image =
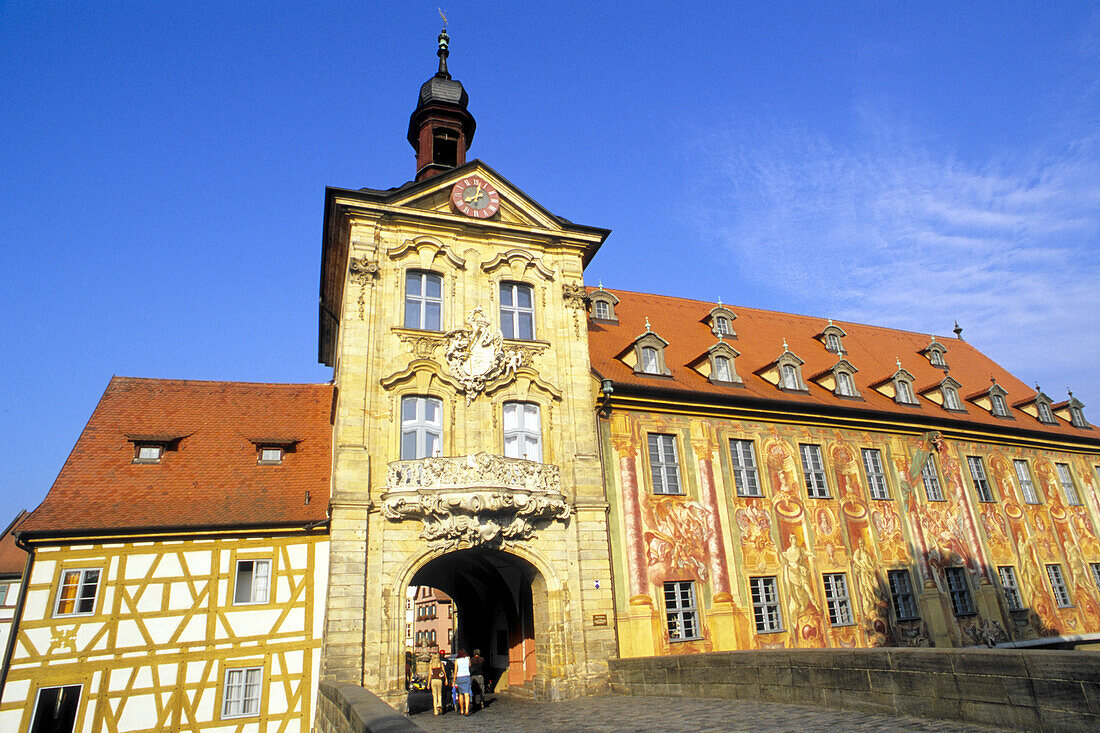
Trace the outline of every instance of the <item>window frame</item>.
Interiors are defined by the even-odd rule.
[[[1022,598],[1014,566],[1009,565],[1007,566],[998,566],[998,576],[1000,581],[1002,592],[1007,606],[1010,611],[1021,611],[1026,610]]]
[[[536,340],[537,329],[535,309],[535,289],[533,285],[520,281],[504,280],[499,283],[499,322],[503,337],[507,339],[529,341]],[[523,335],[521,327],[522,322],[521,315],[530,315],[530,336]],[[519,293],[525,289],[530,298],[531,306],[527,307],[519,305]],[[504,301],[505,289],[509,289],[509,297],[513,303],[506,305]],[[510,314],[509,328],[505,328],[505,313]]]
[[[1024,504],[1035,505],[1042,504],[1036,491],[1030,467],[1026,459],[1013,459],[1014,472],[1017,486],[1024,500]]]
[[[1005,418],[1010,417],[1006,400],[1003,395],[997,392],[990,392],[991,414],[996,417]]]
[[[943,408],[950,411],[960,412],[964,411],[960,396],[956,388],[946,385],[941,387],[941,391],[943,395]]]
[[[1056,604],[1060,608],[1069,608],[1074,607],[1064,575],[1060,563],[1047,563],[1046,568],[1047,575]],[[1057,575],[1057,583],[1054,576]]]
[[[723,355],[713,355],[712,360],[714,369],[713,374],[713,380],[721,382],[733,382],[732,376],[733,372],[730,357]],[[722,373],[724,369],[725,374]]]
[[[221,719],[235,719],[260,716],[263,705],[264,673],[264,665],[254,665],[241,667],[226,667],[221,688],[221,703],[219,707],[221,714]],[[235,671],[241,673],[241,681],[234,686],[240,687],[240,700],[230,700],[231,676]],[[257,688],[255,698],[248,698],[246,694],[249,684],[253,684]],[[229,705],[234,702],[241,706],[241,712],[235,713],[228,712]],[[246,702],[254,700],[255,710],[246,712],[244,708]],[[249,682],[249,673],[257,673],[259,677],[259,682]]]
[[[41,696],[44,691],[56,690],[60,690],[59,699],[64,701],[64,691],[68,689],[76,688],[77,692],[72,726],[69,733],[75,733],[80,716],[80,705],[83,694],[83,683],[66,685],[45,685],[38,688],[35,692],[33,706],[31,709],[31,717],[26,731],[34,731],[38,720],[38,712],[41,702]],[[47,726],[51,721],[47,721]]]
[[[537,402],[514,400],[504,402],[502,406],[502,426],[503,454],[507,457],[516,458],[543,463],[542,420],[542,414],[541,405]],[[517,427],[508,428],[509,408],[519,411]],[[509,455],[509,438],[518,438],[517,446],[521,446],[520,455]],[[528,411],[533,408],[536,429],[532,430],[527,424]],[[532,442],[534,446],[534,452],[524,451]]]
[[[916,399],[912,383],[908,380],[902,379],[895,379],[895,402],[899,404],[912,405],[919,404]],[[904,399],[902,394],[903,390],[903,387],[905,392]]]
[[[1067,463],[1055,463],[1055,472],[1061,486],[1067,506],[1083,506],[1082,502],[1074,480],[1072,475],[1072,471]]]
[[[234,567],[234,579],[231,606],[246,606],[265,605],[270,603],[274,576],[274,564],[272,558],[249,558],[237,558]],[[242,564],[251,563],[252,567],[248,579],[248,600],[238,600],[241,590]],[[266,566],[266,575],[262,576],[265,583],[263,587],[263,598],[257,598],[256,591],[256,581],[258,576],[256,570],[258,566]]]
[[[166,448],[166,443],[157,441],[141,441],[134,443],[134,457],[131,463],[138,464],[157,464],[163,459]],[[142,452],[155,448],[156,453],[155,456],[143,456]]]
[[[734,480],[735,492],[738,497],[751,498],[763,497],[763,489],[759,473],[755,452],[755,441],[750,439],[730,438],[729,443],[731,466],[731,473]],[[748,446],[747,463],[743,460],[746,456],[741,453],[741,448]],[[747,484],[754,484],[754,487]]]
[[[1037,418],[1042,424],[1057,425],[1057,419],[1054,414],[1050,402],[1040,397],[1036,399]]]
[[[876,448],[861,448],[862,464],[872,500],[892,500],[880,449]],[[869,461],[870,457],[877,462],[878,466],[872,466]],[[876,490],[876,486],[881,481],[881,491]]]
[[[694,581],[665,581],[662,586],[665,611],[666,627],[669,642],[680,642],[698,640],[703,638],[699,615],[697,596]],[[694,630],[694,634],[686,634],[689,624]],[[686,591],[687,599],[683,599]]]
[[[679,452],[677,446],[677,436],[672,433],[647,433],[647,444],[653,495],[685,495],[679,461]],[[666,460],[666,450],[671,447],[671,460]],[[675,480],[675,487],[671,487],[670,476]],[[656,455],[653,453],[656,447]]]
[[[644,345],[640,347],[640,354],[641,374],[658,375],[662,374],[660,363],[660,350],[653,346]],[[646,358],[652,356],[651,360]]]
[[[976,614],[972,593],[966,577],[967,573],[964,566],[951,566],[943,568],[944,575],[948,589],[953,614],[957,617],[972,616]]]
[[[439,332],[443,331],[444,289],[444,278],[442,274],[428,270],[416,269],[408,269],[405,274],[405,283],[403,305],[403,328]],[[438,298],[429,295],[427,285],[430,278],[438,281],[439,291]],[[429,305],[436,305],[438,324],[433,328],[429,322]],[[420,294],[410,294],[410,278],[418,275]],[[410,304],[418,304],[414,323],[410,323]]]
[[[593,318],[599,320],[612,320],[612,308],[610,302],[605,299],[597,299],[593,301]],[[601,307],[605,312],[601,314]]]
[[[99,567],[89,567],[85,568],[63,568],[58,579],[53,606],[52,618],[62,618],[95,615],[99,600],[99,590],[103,577],[103,569]],[[73,573],[78,575],[75,594],[72,598],[73,610],[68,612],[60,611],[62,602],[71,599],[65,599],[62,594],[66,584],[66,578]],[[94,590],[90,599],[90,609],[85,611],[80,610],[83,601],[88,601],[86,590],[89,583],[86,576],[91,573],[95,573]]]
[[[715,315],[713,333],[720,336],[729,336],[733,335],[732,323],[729,317],[724,315]]]
[[[843,397],[858,397],[859,395],[856,389],[853,375],[845,370],[838,369],[834,372],[836,384],[835,395]]]
[[[277,465],[281,464],[286,452],[284,446],[272,445],[260,445],[258,451],[259,455],[258,462],[261,465]],[[267,457],[267,453],[272,451],[275,452],[275,457],[271,458]]]
[[[979,501],[983,503],[992,503],[996,501],[996,497],[988,478],[982,457],[967,455],[967,462],[972,481],[974,487]]]
[[[832,573],[822,573],[822,580],[826,605],[829,617],[829,622],[831,627],[855,626],[855,622],[846,575],[843,571]]]
[[[921,620],[920,611],[913,585],[911,573],[908,568],[887,569],[887,583],[891,598],[891,608],[895,615],[896,620],[900,622]]]
[[[399,397],[399,415],[398,428],[399,432],[398,451],[401,460],[420,460],[424,458],[433,457],[434,453],[427,449],[429,435],[434,436],[436,440],[436,451],[441,451],[443,442],[443,400],[432,395],[416,394],[407,394]],[[436,423],[427,422],[425,406],[430,402],[435,403],[438,419]],[[413,435],[415,443],[412,457],[405,454],[405,435]],[[408,422],[405,418],[405,405],[407,401],[415,401],[414,416]]]
[[[779,596],[778,581],[776,576],[750,576],[749,580],[750,588],[750,601],[753,608],[754,622],[756,633],[760,634],[769,633],[779,633],[785,631]]]
[[[1091,562],[1089,565],[1093,581],[1096,587],[1098,592],[1100,592],[1100,562]]]
[[[921,470],[921,477],[924,488],[927,501],[935,501],[939,502],[946,501],[933,455],[929,455],[924,465]]]
[[[1088,424],[1084,417],[1082,406],[1070,404],[1069,408],[1071,419],[1070,421],[1072,426],[1079,428],[1087,428]]]
[[[817,499],[832,499],[831,493],[827,477],[827,473],[822,450],[820,444],[799,443],[799,451],[803,472],[803,476],[808,498]],[[815,458],[818,466],[808,465],[807,460],[808,456],[812,465]]]

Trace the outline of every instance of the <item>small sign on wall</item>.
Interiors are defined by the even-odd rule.
[[[593,614],[593,626],[608,626],[607,618],[607,614]]]

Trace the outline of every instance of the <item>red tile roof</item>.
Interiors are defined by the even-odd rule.
[[[1014,406],[1009,410],[1014,420],[999,419],[975,404],[964,401],[965,413],[950,412],[924,397],[918,397],[919,407],[905,407],[871,387],[889,380],[898,370],[896,360],[915,377],[914,392],[944,380],[944,371],[931,365],[922,352],[930,343],[930,335],[846,322],[834,322],[847,334],[842,340],[846,360],[859,371],[853,376],[862,400],[838,397],[809,378],[831,369],[842,358],[828,351],[822,341],[815,338],[828,324],[827,319],[726,305],[738,317],[731,323],[736,336],[724,338],[739,354],[734,365],[744,387],[712,383],[687,365],[697,363],[719,339],[712,333],[707,317],[716,303],[603,288],[620,299],[614,310],[619,323],[589,320],[589,341],[592,366],[601,377],[631,388],[682,391],[687,399],[707,400],[711,395],[736,401],[765,400],[787,402],[813,409],[830,408],[858,409],[958,424],[968,423],[1100,441],[1100,430],[1073,428],[1066,420],[1048,426]],[[961,394],[988,390],[992,376],[1007,393],[1007,403],[1016,405],[1036,392],[962,339],[937,336],[937,341],[945,346],[949,375],[962,385]],[[644,330],[647,317],[653,332],[669,342],[664,357],[672,378],[637,374],[619,358]],[[784,392],[755,373],[774,363],[782,353],[785,339],[791,352],[804,361],[801,372],[810,392]]]
[[[21,576],[24,570],[27,557],[27,552],[17,546],[15,542],[14,532],[18,529],[20,524],[29,514],[25,511],[21,511],[0,537],[0,577]]]
[[[216,528],[305,524],[326,519],[330,490],[333,386],[326,384],[272,384],[149,379],[114,377],[107,388],[45,500],[19,528],[30,535],[202,527]],[[143,436],[169,436],[176,438],[157,464],[134,464],[134,442]],[[279,465],[258,465],[257,439],[299,441]]]

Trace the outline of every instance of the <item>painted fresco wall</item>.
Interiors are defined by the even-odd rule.
[[[1100,595],[1088,564],[1099,562],[1097,485],[1100,457],[865,431],[616,411],[604,425],[620,645],[622,657],[735,649],[971,645],[1050,636],[1100,632]],[[669,642],[662,588],[665,581],[695,581],[702,639]],[[684,495],[654,495],[646,441],[649,432],[675,435]],[[748,583],[752,576],[774,576],[778,583],[783,631],[757,633]],[[737,497],[730,461],[730,439],[753,440],[763,497]],[[899,622],[892,612],[887,569],[909,568],[921,620]],[[830,625],[821,574],[845,572],[854,618],[852,625]],[[828,499],[808,499],[799,452],[801,443],[821,445],[830,494]],[[976,613],[957,617],[952,611],[943,568],[963,566]],[[880,449],[889,487],[889,500],[871,499],[860,449]],[[991,503],[979,502],[967,468],[968,455],[981,456],[997,499]],[[1000,589],[997,566],[1014,566],[1025,610],[1009,611]],[[1026,504],[1013,471],[1012,459],[1027,459],[1041,504]],[[938,470],[945,501],[928,501],[919,472],[930,454]],[[1060,563],[1073,604],[1058,608],[1044,566]],[[1067,506],[1053,462],[1069,463],[1083,506]]]
[[[96,544],[38,548],[30,576],[27,599],[0,708],[0,730],[27,730],[38,688],[82,684],[75,730],[89,732],[236,729],[245,724],[253,731],[310,731],[317,690],[325,585],[313,580],[327,576],[328,537],[299,535],[132,543]],[[263,667],[259,715],[221,720],[221,704],[227,668]],[[101,573],[94,611],[91,615],[54,617],[59,581],[63,570],[98,567]],[[233,605],[234,568],[238,559],[270,560],[272,572],[268,604]]]

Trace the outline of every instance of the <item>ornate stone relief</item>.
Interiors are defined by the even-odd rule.
[[[554,277],[554,271],[544,265],[541,259],[525,250],[519,249],[512,249],[498,255],[490,261],[482,265],[482,269],[487,273],[491,273],[500,268],[506,266],[510,267],[517,262],[522,263],[524,269],[531,268],[548,281],[552,281]]]
[[[415,333],[396,331],[400,342],[413,353],[416,358],[427,359],[432,359],[437,349],[444,344],[444,336],[427,335],[422,333]]]
[[[583,284],[563,284],[562,290],[565,306],[584,310],[587,297],[587,291]]]
[[[351,258],[349,264],[349,270],[352,280],[358,284],[360,289],[357,302],[359,307],[359,320],[365,320],[365,289],[368,284],[373,286],[374,278],[378,276],[379,268],[377,261],[364,258]]]
[[[538,523],[569,519],[572,510],[560,490],[560,471],[559,466],[483,453],[468,456],[400,461],[389,463],[387,486],[382,502],[382,514],[389,520],[421,519],[423,523],[421,538],[438,547],[452,547],[458,545],[506,544],[531,539]]]
[[[479,305],[471,311],[465,320],[466,328],[452,330],[446,334],[445,357],[450,372],[462,386],[468,404],[483,391],[487,383],[494,379],[514,374],[516,369],[526,365],[529,359],[528,352],[516,347],[503,345],[503,337],[500,329],[493,326]]]

